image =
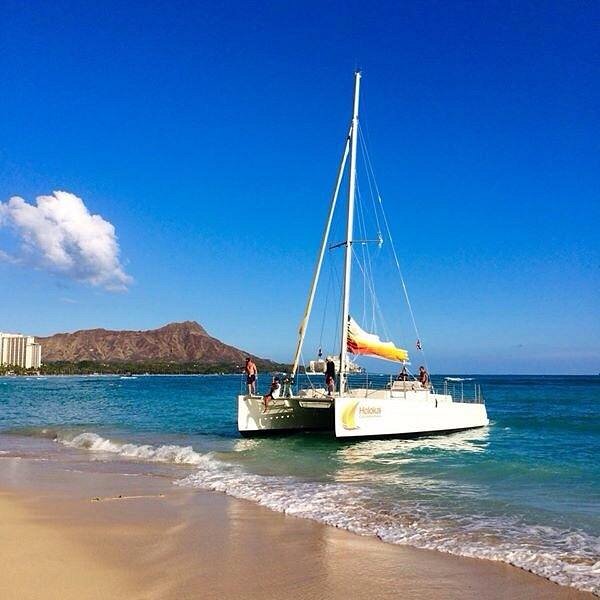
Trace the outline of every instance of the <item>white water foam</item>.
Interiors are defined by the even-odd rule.
[[[167,463],[191,465],[199,465],[207,460],[207,456],[194,451],[192,446],[164,445],[156,447],[149,445],[140,445],[129,443],[122,443],[109,440],[94,433],[84,432],[70,439],[64,438],[57,438],[61,443],[70,447],[89,450],[95,452],[100,452],[116,454],[126,458],[136,459],[145,461]]]
[[[200,454],[190,446],[185,447],[174,445],[154,446],[115,442],[93,433],[82,433],[71,439],[58,439],[66,446],[97,452],[106,452],[137,460],[193,465],[198,471],[174,483],[183,486],[222,492],[237,498],[249,500],[279,512],[314,520],[359,534],[377,537],[385,542],[441,551],[458,555],[506,562],[565,586],[571,586],[600,596],[600,540],[581,531],[561,531],[552,527],[527,526],[516,518],[449,514],[442,517],[429,514],[426,508],[406,502],[392,508],[375,499],[371,490],[346,483],[308,482],[291,477],[257,475],[246,472],[238,466],[218,460],[212,453]]]
[[[408,545],[464,556],[506,562],[565,586],[571,586],[600,595],[600,561],[596,562],[600,553],[599,540],[582,532],[562,532],[550,527],[526,527],[515,519],[482,517],[473,516],[467,520],[462,516],[449,514],[442,518],[431,517],[425,509],[408,504],[399,510],[391,510],[374,500],[368,489],[345,484],[302,482],[291,478],[273,477],[249,474],[236,467],[213,466],[209,469],[203,469],[175,483],[181,485],[223,492],[238,498],[254,501],[273,510],[304,518],[308,518],[362,535],[374,536],[388,543]]]

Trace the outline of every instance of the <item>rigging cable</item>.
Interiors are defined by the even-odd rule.
[[[320,332],[319,343],[319,348],[322,349],[322,345],[324,329],[327,315],[327,311],[332,284],[333,274],[331,267],[331,263],[329,263],[330,268],[327,289],[325,299],[325,305],[323,310],[323,314]]]
[[[374,306],[374,310],[376,310],[379,316],[380,321],[382,326],[383,334],[387,339],[391,339],[388,331],[383,313],[376,294],[373,288],[370,288]],[[353,249],[353,254],[360,269],[364,277],[364,273],[362,265],[356,254]]]
[[[373,301],[375,294],[375,278],[374,278],[371,254],[368,243],[364,242],[361,244],[362,248],[364,267],[363,275],[364,287],[369,279],[371,295],[371,322],[370,329],[374,331],[377,329],[375,305]],[[368,238],[366,225],[364,216],[365,212],[361,202],[359,205],[359,227],[362,227],[361,235],[364,240]],[[361,199],[358,181],[356,182],[357,192]],[[366,322],[366,314],[363,319],[362,323],[369,328]],[[366,312],[366,291],[364,294],[365,298],[364,303],[365,303],[364,312]],[[378,230],[378,238],[381,239],[381,235]],[[358,262],[358,256],[355,255],[357,260]]]
[[[364,225],[364,216],[358,179],[356,181],[356,191],[357,195],[356,210],[360,238],[366,239],[366,228]],[[366,323],[367,292],[367,286],[366,277],[363,275],[363,309],[361,323]],[[361,244],[361,248],[364,261],[366,265],[365,244]]]
[[[338,303],[338,307],[337,314],[335,320],[335,329],[331,347],[333,350],[335,356],[337,342],[340,338],[339,337],[339,327],[341,319],[341,313],[342,309],[341,302],[341,296]],[[334,285],[337,289],[342,290],[341,280],[336,267],[334,260],[331,260],[329,264],[334,277]]]
[[[377,189],[377,187],[374,175],[371,168],[371,177],[367,163],[367,157],[366,144],[359,124],[359,138],[363,151],[363,155],[362,155],[368,182],[375,219],[377,227],[377,232],[380,239],[381,239],[381,228],[378,216],[378,213],[375,201],[375,195],[373,189],[373,184]]]
[[[422,354],[428,371],[429,370],[425,356],[425,353],[421,345],[421,339],[415,319],[406,284],[401,270],[399,261],[385,211],[383,207],[383,201],[377,183],[369,153],[361,129],[359,125],[359,138],[361,141],[361,145],[372,176],[380,207],[387,236],[390,242],[393,256],[400,278],[405,298],[417,340],[417,348]]]
[[[310,380],[310,376],[307,372],[306,365],[302,352],[300,354],[300,361],[302,364],[304,368],[304,373],[308,381],[308,383],[311,389],[315,389],[311,379]]]

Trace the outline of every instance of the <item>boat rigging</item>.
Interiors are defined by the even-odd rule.
[[[466,399],[462,382],[459,397],[453,396],[446,381],[443,394],[435,393],[424,368],[420,380],[408,380],[406,366],[410,364],[408,352],[364,329],[367,309],[363,310],[362,327],[351,315],[351,290],[353,261],[358,264],[363,276],[363,296],[371,295],[372,324],[375,330],[376,313],[380,316],[386,340],[389,338],[375,289],[369,245],[374,243],[381,249],[384,233],[389,243],[416,337],[416,349],[422,352],[421,340],[387,219],[369,155],[359,125],[361,72],[355,74],[352,115],[336,177],[306,304],[299,328],[292,369],[284,384],[283,393],[268,403],[259,396],[248,394],[238,396],[238,429],[244,436],[286,431],[329,430],[339,437],[397,436],[468,429],[488,425],[488,418],[479,388],[475,386],[475,396]],[[324,360],[311,361],[311,371],[326,373],[327,388],[311,385],[307,388],[293,390],[302,357],[302,351],[327,248],[344,248],[341,308],[339,316],[340,351],[338,357],[328,356],[326,369]],[[348,354],[376,357],[403,365],[402,376],[388,381],[378,389],[369,382],[352,386],[352,374],[357,369]],[[359,140],[367,172],[377,229],[376,239],[370,239],[366,231],[364,214],[356,200],[361,197],[357,179],[357,154]],[[328,245],[341,186],[348,165],[348,191],[344,241]],[[362,237],[354,238],[355,216]],[[338,380],[331,384],[331,375],[335,371]],[[357,247],[361,249],[362,261],[357,254]]]

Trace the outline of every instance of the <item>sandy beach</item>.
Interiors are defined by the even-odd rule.
[[[186,598],[398,598],[515,598],[592,599],[593,595],[557,585],[509,565],[387,544],[310,521],[276,513],[252,503],[237,500],[221,494],[178,488],[166,477],[128,476],[118,473],[88,472],[66,468],[55,462],[4,457],[0,462],[0,560],[4,572],[0,582],[0,597],[7,600],[43,598],[179,599]]]

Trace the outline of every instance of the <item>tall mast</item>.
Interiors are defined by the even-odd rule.
[[[350,169],[348,193],[347,227],[344,278],[342,319],[341,328],[342,333],[340,358],[339,391],[340,397],[345,392],[347,373],[347,348],[351,274],[354,209],[355,199],[356,167],[356,157],[358,129],[359,96],[361,75],[358,70],[355,74],[355,82],[353,112],[351,132],[350,155]]]
[[[315,267],[309,295],[298,333],[298,339],[291,375],[292,379],[294,378],[298,369],[301,353],[306,331],[312,308],[326,248],[340,188],[349,151],[351,127],[345,142],[343,154],[340,162],[334,187],[332,192],[332,196],[327,220],[324,229],[319,253]]]

